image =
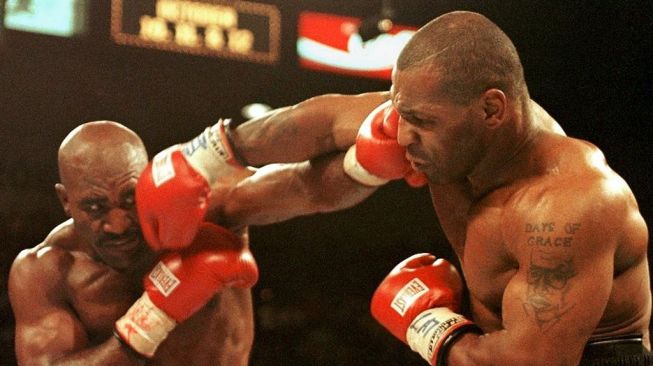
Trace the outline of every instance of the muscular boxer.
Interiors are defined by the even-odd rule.
[[[544,129],[539,115],[532,111],[521,64],[512,42],[496,25],[477,13],[457,12],[438,17],[420,30],[401,53],[393,75],[392,102],[400,114],[398,138],[413,166],[428,176],[433,202],[440,222],[461,263],[470,295],[472,313],[467,318],[457,313],[458,284],[432,265],[433,259],[401,264],[381,284],[372,302],[372,311],[378,321],[434,365],[479,365],[504,364],[553,365],[599,364],[606,365],[645,364],[650,344],[648,328],[651,306],[647,253],[648,232],[632,192],[622,178],[609,168],[597,146]],[[405,290],[419,280],[426,284],[418,296]],[[399,299],[407,300],[406,307],[399,312],[392,305]]]
[[[599,364],[604,365],[649,364],[651,299],[647,257],[648,231],[628,184],[607,165],[601,150],[588,142],[565,136],[555,121],[529,97],[519,57],[511,41],[496,25],[477,13],[454,12],[439,17],[418,31],[402,52],[393,73],[392,107],[384,112],[372,135],[364,123],[355,148],[374,146],[380,150],[379,154],[355,152],[344,168],[353,179],[369,186],[387,181],[386,166],[368,155],[396,165],[398,160],[387,159],[389,140],[396,140],[404,149],[411,166],[428,177],[432,200],[441,225],[459,259],[470,298],[470,314],[459,314],[460,279],[443,263],[426,254],[401,263],[381,284],[372,304],[372,312],[379,322],[434,365],[556,365]],[[369,110],[369,105],[357,105],[357,97],[331,95],[304,102],[314,105],[313,114],[284,119],[273,114],[226,133],[232,149],[251,165],[303,158],[343,149],[355,139],[360,123],[336,118],[342,111]],[[290,148],[265,151],[259,147],[269,140]],[[286,116],[292,115],[292,108],[278,111]]]
[[[133,364],[145,361],[153,365],[190,364],[247,365],[253,339],[252,299],[248,288],[255,279],[256,268],[248,249],[247,225],[277,222],[300,215],[348,207],[370,195],[375,188],[363,186],[347,178],[342,170],[343,153],[327,155],[313,160],[289,164],[275,164],[256,169],[236,166],[212,186],[211,201],[202,220],[217,223],[243,235],[236,237],[228,231],[208,224],[200,224],[190,246],[158,254],[143,242],[135,208],[134,195],[137,178],[147,163],[146,151],[138,135],[118,123],[105,121],[87,123],[72,131],[62,144],[59,153],[60,183],[55,186],[66,214],[72,218],[56,227],[42,243],[19,254],[12,267],[10,278],[10,297],[16,320],[16,344],[17,358],[20,364]],[[360,102],[368,107],[345,117],[360,120],[382,99],[377,95],[372,95]],[[295,107],[299,111],[310,109],[309,105]],[[335,183],[323,188],[322,182]],[[168,289],[178,282],[173,292]]]
[[[252,302],[249,288],[256,282],[257,271],[247,243],[228,231],[211,224],[203,224],[191,248],[155,255],[143,242],[135,213],[134,188],[137,178],[147,163],[147,154],[139,137],[122,125],[105,121],[85,124],[72,131],[61,145],[58,158],[61,183],[56,184],[56,190],[69,220],[56,227],[41,244],[20,253],[12,266],[9,283],[9,294],[16,321],[16,355],[20,365],[125,365],[146,363],[153,365],[246,365],[253,340]]]

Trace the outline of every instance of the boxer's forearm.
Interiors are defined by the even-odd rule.
[[[55,366],[83,366],[95,364],[100,365],[133,366],[144,365],[145,359],[138,357],[135,352],[128,349],[127,346],[123,345],[114,337],[110,337],[107,341],[95,347],[85,349],[56,359],[47,364]]]
[[[293,106],[274,110],[264,116],[250,120],[230,131],[234,148],[249,165],[260,166],[271,163],[297,162],[311,159],[332,152],[345,150],[354,143],[359,125],[372,109],[389,97],[385,91],[355,95],[328,94],[312,98]]]
[[[262,225],[284,221],[299,216],[344,209],[358,204],[374,192],[377,187],[368,187],[354,181],[344,173],[342,165],[344,152],[309,161],[295,164],[277,164],[263,167],[254,175],[240,183],[223,202],[220,221],[231,227],[238,227],[246,225]]]

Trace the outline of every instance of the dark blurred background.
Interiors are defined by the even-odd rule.
[[[611,166],[629,182],[650,228],[652,217],[650,124],[653,120],[653,1],[594,1],[444,0],[440,1],[320,0],[256,0],[278,7],[281,21],[279,60],[271,63],[224,57],[211,57],[115,44],[110,35],[110,0],[88,1],[87,33],[71,38],[0,29],[0,332],[0,365],[13,365],[13,321],[6,293],[7,272],[18,250],[38,244],[55,225],[65,219],[54,192],[57,147],[69,131],[82,122],[104,119],[119,121],[140,134],[151,155],[172,144],[187,140],[222,116],[242,120],[240,109],[248,103],[261,102],[276,107],[295,103],[312,96],[329,92],[354,93],[390,88],[388,81],[300,69],[295,49],[298,14],[306,10],[363,18],[378,14],[382,6],[393,5],[395,22],[418,27],[440,14],[455,9],[475,10],[491,18],[512,38],[521,55],[532,97],[556,118],[569,135],[591,141],[603,150]],[[368,303],[375,286],[396,263],[415,252],[426,251],[452,258],[436,220],[426,190],[411,189],[401,182],[392,182],[357,207],[337,213],[317,215],[252,229],[252,244],[262,275],[255,289],[257,332],[251,365],[423,365],[423,361],[381,329],[368,314]]]

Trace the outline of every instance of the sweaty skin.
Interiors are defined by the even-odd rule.
[[[137,221],[134,202],[134,191],[137,179],[147,163],[147,155],[140,137],[116,122],[101,121],[84,124],[69,134],[59,149],[60,183],[55,186],[65,212],[72,218],[53,229],[42,243],[19,254],[12,266],[9,283],[9,294],[16,321],[16,353],[20,365],[86,365],[91,364],[136,365],[142,362],[112,335],[115,321],[124,314],[142,293],[142,278],[156,262],[156,257],[143,241]],[[271,164],[258,169],[244,169],[220,180],[212,189],[212,198],[206,219],[240,233],[244,243],[248,243],[247,226],[279,222],[300,215],[337,210],[354,205],[372,194],[376,188],[362,186],[347,177],[342,170],[343,153],[334,151],[311,160],[288,164]],[[223,290],[198,312],[173,330],[159,347],[153,358],[144,363],[150,365],[247,365],[253,341],[254,331],[251,291],[227,288]],[[343,125],[353,129],[377,105],[387,98],[387,93],[375,93],[355,99],[363,108],[342,114],[333,125],[321,124],[323,129],[349,140],[339,143],[345,150],[353,141],[356,131],[336,132]],[[323,100],[319,98],[274,112],[266,122],[303,120],[324,107]],[[250,146],[257,145],[266,152],[276,146],[271,140],[259,139],[253,128]],[[298,146],[292,154],[312,155],[315,148]],[[324,149],[338,150],[334,144],[321,144]],[[321,123],[331,116],[311,119]]]
[[[16,321],[16,352],[19,365],[138,365],[140,361],[112,335],[114,324],[143,292],[142,279],[155,262],[156,257],[143,242],[137,222],[134,201],[134,189],[138,176],[147,163],[147,155],[140,139],[131,131],[116,123],[104,121],[85,124],[71,133],[64,141],[59,152],[60,183],[55,186],[65,212],[72,218],[57,226],[39,245],[21,252],[15,260],[10,273],[9,294]],[[246,365],[253,340],[253,319],[251,294],[249,290],[227,288],[219,293],[201,310],[172,331],[148,365]]]
[[[651,306],[647,253],[648,232],[632,193],[624,180],[608,167],[600,150],[588,142],[566,136],[556,121],[530,98],[511,99],[495,88],[467,105],[455,103],[442,95],[423,92],[437,90],[438,76],[428,65],[395,72],[392,99],[401,116],[398,141],[407,148],[407,156],[414,168],[428,175],[433,204],[443,230],[460,260],[470,294],[471,318],[484,330],[485,335],[466,334],[454,344],[449,354],[448,365],[493,365],[497,364],[562,365],[577,364],[587,341],[593,338],[639,332],[643,334],[645,347],[651,348],[648,328]],[[285,118],[271,116],[237,127],[234,136],[246,159],[254,164],[269,163],[264,156],[249,153],[248,144],[280,139],[307,143],[304,149],[299,142],[290,149],[277,149],[274,159],[292,161],[343,149],[336,143],[317,145],[311,143],[311,137],[332,133],[330,141],[353,142],[360,120],[337,118],[339,109],[348,104],[347,114],[369,114],[373,92],[360,96],[328,95],[306,101],[315,117]],[[334,179],[326,187],[351,184],[349,177],[333,175]],[[247,131],[253,129],[260,132],[255,141]],[[387,94],[378,92],[376,98],[387,99]],[[341,202],[354,201],[356,193]]]
[[[457,56],[491,69],[493,57],[508,59],[521,70],[517,56],[505,56],[512,44],[494,24],[476,13],[455,12],[435,20],[419,31],[402,52],[393,76],[392,99],[401,116],[398,137],[414,167],[428,175],[432,200],[442,228],[460,260],[470,294],[472,317],[486,335],[467,334],[451,347],[448,365],[528,364],[533,365],[570,365],[579,363],[585,343],[592,338],[638,332],[643,334],[645,347],[650,349],[649,330],[651,303],[647,254],[648,231],[632,192],[625,181],[608,166],[600,150],[588,142],[565,136],[545,112],[529,100],[523,77],[513,75],[499,88],[488,88],[476,94],[462,94],[458,83],[452,71],[441,71],[448,67],[457,68]],[[469,44],[485,44],[485,33],[506,48],[493,47],[478,51],[478,47],[466,49]],[[455,37],[479,37],[470,43],[442,40],[439,31]],[[422,49],[432,47],[431,58],[422,58]]]

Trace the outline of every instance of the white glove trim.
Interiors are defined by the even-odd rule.
[[[347,175],[356,181],[364,185],[371,186],[379,186],[385,184],[390,181],[387,179],[381,178],[370,173],[360,164],[356,158],[356,145],[352,145],[348,150],[345,156],[343,163],[344,170]]]
[[[458,328],[472,324],[473,322],[445,307],[439,307],[426,310],[416,317],[408,328],[406,335],[406,339],[408,344],[412,350],[420,354],[420,355],[431,364],[439,352],[445,340]]]
[[[244,167],[238,163],[233,150],[225,134],[225,124],[230,121],[221,119],[215,125],[208,127],[200,134],[193,139],[182,146],[182,151],[189,164],[211,184],[217,180],[218,175],[225,175],[224,168],[237,169],[243,169]]]

